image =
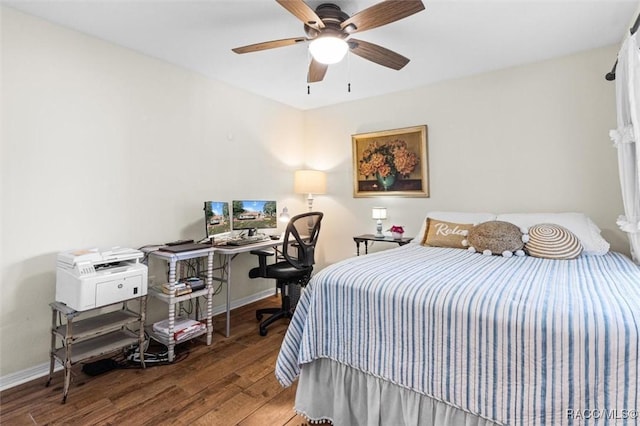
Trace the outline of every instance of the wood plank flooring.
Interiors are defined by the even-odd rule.
[[[63,380],[62,371],[55,373],[51,385],[45,388],[46,377],[0,392],[0,425],[42,425],[55,424],[78,425],[183,425],[302,426],[309,423],[293,411],[295,386],[283,389],[274,376],[275,361],[287,326],[287,319],[271,325],[267,336],[259,337],[255,309],[279,305],[279,298],[275,296],[231,311],[231,337],[224,338],[225,317],[221,315],[214,318],[214,333],[212,346],[208,346],[198,339],[177,346],[180,351],[177,360],[172,365],[157,365],[146,368],[117,369],[94,377],[87,376],[81,370],[81,365],[74,366],[71,386],[66,404],[61,404]]]

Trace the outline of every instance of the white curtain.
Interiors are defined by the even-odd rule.
[[[635,263],[640,264],[640,45],[638,41],[638,32],[627,38],[623,44],[618,55],[618,62],[616,69],[617,129],[611,131],[610,135],[618,151],[619,171],[624,209],[624,215],[619,216],[617,224],[629,237],[632,257]]]

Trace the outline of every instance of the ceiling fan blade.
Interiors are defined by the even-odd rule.
[[[363,58],[392,69],[398,70],[404,67],[410,60],[407,58],[395,52],[375,44],[351,38],[348,42],[351,52]]]
[[[318,82],[323,80],[325,75],[328,68],[328,65],[320,63],[313,59],[312,59],[310,64],[307,78],[307,82],[310,83]]]
[[[302,0],[275,0],[283,7],[305,24],[311,27],[318,29],[324,28],[324,24],[318,16],[313,9],[312,9]]]
[[[299,37],[297,38],[293,38],[276,40],[253,44],[241,47],[233,48],[232,51],[239,54],[254,52],[264,50],[281,47],[292,45],[308,41],[303,37]]]
[[[425,7],[421,0],[388,0],[376,4],[355,14],[341,24],[341,28],[345,31],[350,34],[363,31],[382,26],[409,16],[425,9]]]

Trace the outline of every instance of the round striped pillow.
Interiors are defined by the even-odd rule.
[[[529,255],[535,257],[551,259],[576,259],[582,252],[583,248],[578,238],[569,230],[559,225],[553,224],[545,223],[535,225],[529,228],[528,233],[529,239],[524,248]]]

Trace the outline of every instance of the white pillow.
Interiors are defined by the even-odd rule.
[[[422,221],[420,230],[419,231],[411,242],[414,243],[422,243],[424,235],[426,231],[426,219],[430,217],[433,219],[455,223],[477,225],[477,224],[489,221],[496,220],[496,215],[492,213],[479,213],[459,212],[437,211],[429,212]]]
[[[600,234],[601,230],[588,216],[582,213],[570,212],[565,213],[523,213],[501,214],[497,215],[497,220],[510,222],[522,228],[528,228],[534,225],[542,223],[553,223],[565,227],[577,236],[583,247],[583,254],[588,255],[605,255],[609,250],[610,245]]]

